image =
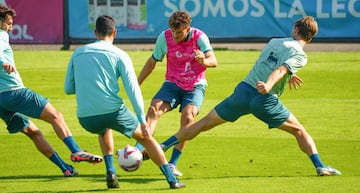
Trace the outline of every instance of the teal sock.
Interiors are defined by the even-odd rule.
[[[135,147],[137,148],[142,152],[146,149],[138,142],[136,142]]]
[[[171,158],[169,162],[170,163],[174,164],[175,165],[176,165],[182,153],[181,151],[175,148],[173,148],[173,150]]]
[[[63,141],[70,150],[73,153],[82,151],[80,147],[79,147],[75,141],[75,139],[71,136],[69,136],[65,138],[64,139]]]
[[[169,164],[165,164],[161,166],[160,165],[160,169],[165,176],[167,181],[167,182],[171,183],[169,182],[178,182],[178,181],[171,171]]]
[[[108,154],[110,155],[105,155],[104,158],[104,160],[106,168],[106,172],[111,171],[116,175],[116,171],[113,160],[113,154]]]
[[[178,139],[173,135],[174,136],[172,136],[162,143],[163,150],[165,151],[172,146],[179,143]]]
[[[315,167],[315,168],[322,167],[326,167],[322,162],[320,159],[320,158],[319,154],[312,154],[310,157],[311,160]]]
[[[60,168],[63,173],[67,168],[68,170],[68,164],[65,163],[55,151],[49,158],[52,162]]]

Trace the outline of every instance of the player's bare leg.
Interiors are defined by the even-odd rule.
[[[148,135],[144,137],[140,128],[139,126],[135,131],[133,135],[133,138],[137,140],[141,145],[145,147],[147,153],[151,159],[156,165],[160,167],[160,169],[166,178],[169,184],[171,189],[173,189],[182,188],[186,186],[182,183],[174,176],[166,159],[163,151],[156,140],[154,139],[152,135],[148,134]]]
[[[296,139],[301,150],[309,156],[309,157],[316,169],[317,174],[320,176],[324,176],[341,175],[341,172],[336,169],[326,165],[322,162],[318,153],[315,143],[312,138],[302,125],[299,122],[293,114],[290,114],[290,116],[287,121],[282,124],[279,128],[280,129],[285,131],[295,136]]]
[[[82,150],[75,141],[75,139],[73,138],[70,130],[64,119],[63,115],[58,111],[49,103],[47,103],[40,116],[40,119],[45,121],[51,124],[55,131],[55,132],[60,139],[65,143],[71,152],[72,153],[70,157],[71,160],[75,162],[79,162],[84,161],[91,163],[98,163],[102,162],[102,157],[100,156],[89,153]]]
[[[187,129],[194,121],[194,120],[198,113],[199,112],[197,107],[195,105],[189,104],[183,108],[181,112],[180,129]],[[183,141],[178,144],[175,145],[173,149],[169,163],[173,173],[176,176],[182,176],[182,173],[178,170],[177,165],[178,160],[180,159],[181,155],[184,150],[187,143],[187,141]]]
[[[170,104],[161,100],[157,99],[154,99],[151,103],[151,105],[148,110],[146,117],[146,119],[151,136],[152,135],[154,135],[155,130],[157,123],[161,116],[167,112],[171,109]]]
[[[318,153],[316,146],[312,138],[305,129],[299,122],[293,114],[291,114],[288,120],[282,124],[279,128],[280,129],[290,133],[290,134],[294,135],[296,139],[301,150],[309,156],[313,154]]]
[[[190,125],[188,128],[179,130],[176,134],[172,136],[162,143],[161,144],[162,149],[165,151],[172,146],[179,143],[180,142],[192,139],[198,135],[202,132],[208,131],[216,126],[226,122],[227,121],[218,116],[217,112],[213,108],[206,116],[202,118],[198,121]]]
[[[152,99],[151,105],[148,110],[146,117],[146,121],[148,125],[148,130],[151,136],[152,135],[153,136],[154,135],[156,126],[158,121],[162,115],[170,110],[170,104],[158,99],[154,99],[153,101]],[[144,151],[144,148],[138,141],[135,146],[136,147],[141,151],[143,152],[143,160],[148,160],[149,158],[146,151]]]
[[[62,140],[66,137],[70,136],[72,135],[70,130],[65,121],[62,114],[58,111],[49,103],[47,103],[43,111],[40,116],[40,120],[41,119],[51,124],[55,131],[58,137]]]
[[[226,122],[227,121],[218,116],[217,111],[216,113],[215,109],[212,109],[206,116],[202,118],[198,121],[191,125],[190,126],[189,128],[185,129],[181,129],[175,136],[178,140],[179,141],[191,140],[192,139],[202,132],[208,131],[209,130],[218,125],[222,124]]]
[[[25,135],[26,135],[32,140],[36,147],[39,152],[40,152],[56,165],[59,167],[59,168],[63,173],[65,177],[70,177],[79,175],[78,174],[78,172],[70,165],[63,161],[44,137],[42,133],[33,122],[30,121],[30,122],[29,126],[22,131]]]

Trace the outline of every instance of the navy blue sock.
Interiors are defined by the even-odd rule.
[[[105,155],[104,158],[104,160],[106,168],[106,172],[111,171],[116,175],[116,169],[114,165],[113,158],[113,154],[108,154],[110,155]]]
[[[182,153],[181,151],[175,148],[173,148],[173,150],[171,158],[169,162],[170,163],[174,164],[175,165],[176,165]]]
[[[322,167],[326,167],[322,162],[320,158],[319,154],[312,154],[310,157],[311,160],[315,167],[315,168]]]
[[[172,136],[162,143],[161,144],[163,148],[164,152],[165,151],[172,146],[179,143],[178,139],[173,135],[174,136]]]
[[[167,182],[171,183],[169,182],[178,182],[178,181],[174,175],[173,174],[170,168],[169,164],[165,164],[161,166],[160,165],[160,169],[165,176],[167,181]]]
[[[75,141],[75,139],[71,136],[69,136],[65,138],[64,139],[63,141],[70,150],[73,153],[82,151],[80,147],[79,147]]]
[[[67,165],[60,157],[55,151],[49,158],[52,162],[58,166],[61,170],[63,172],[67,169],[68,169]]]

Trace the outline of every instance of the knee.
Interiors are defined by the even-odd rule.
[[[143,144],[143,142],[148,138],[144,136],[140,128],[137,128],[134,132],[132,136],[132,138],[133,138],[141,144]]]
[[[159,109],[155,106],[151,105],[148,110],[147,116],[149,117],[147,118],[155,119],[159,119],[159,118],[161,115],[162,114]]]
[[[46,119],[49,120],[47,121],[53,124],[58,123],[65,121],[64,120],[64,118],[62,113],[56,110],[55,110],[51,112],[50,112]]]
[[[182,112],[182,121],[185,125],[189,124],[193,122],[198,113],[198,110],[195,108],[191,108],[187,109],[184,109]]]
[[[60,112],[56,110],[53,114],[54,118],[55,119],[59,120],[60,118],[61,120],[64,119],[63,114]]]
[[[22,132],[24,133],[29,137],[32,139],[36,139],[37,138],[42,137],[42,134],[40,130],[38,129],[33,128],[29,127],[27,128]]]
[[[301,126],[294,128],[292,132],[291,132],[294,136],[298,137],[303,138],[303,137],[308,135],[307,131]]]
[[[193,110],[189,112],[188,112],[185,117],[187,118],[185,119],[188,119],[192,121],[194,120],[198,113],[198,111]]]
[[[41,119],[46,121],[49,122],[53,122],[57,120],[62,120],[64,119],[62,113],[60,112],[56,109],[49,103],[48,103],[43,110],[40,116]]]

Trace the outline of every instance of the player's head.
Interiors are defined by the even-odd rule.
[[[8,32],[12,30],[13,22],[13,20],[16,16],[16,11],[4,5],[0,5],[0,29]]]
[[[96,21],[95,33],[97,37],[97,38],[102,39],[105,37],[111,37],[116,35],[116,25],[115,21],[112,17],[105,15],[101,15],[103,16],[99,16]]]
[[[168,23],[170,29],[172,33],[172,36],[175,42],[180,42],[186,40],[188,34],[190,30],[191,17],[187,12],[183,11],[175,11],[170,17]]]
[[[300,19],[295,22],[293,32],[293,36],[300,36],[305,42],[309,43],[312,39],[318,32],[318,25],[314,18],[311,16],[306,16]]]

